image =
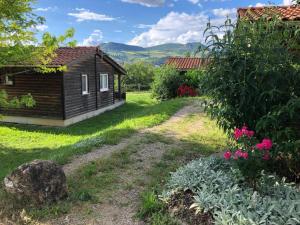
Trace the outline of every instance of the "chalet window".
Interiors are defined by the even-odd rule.
[[[13,77],[11,76],[6,75],[5,78],[4,83],[5,85],[9,85],[10,86],[14,84]]]
[[[100,91],[102,92],[107,91],[109,90],[108,85],[108,74],[100,74]]]
[[[88,93],[88,75],[86,74],[82,74],[82,95],[87,95]]]

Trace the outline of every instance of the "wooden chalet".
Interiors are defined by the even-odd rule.
[[[0,75],[1,79],[0,90],[4,90],[8,93],[9,97],[18,97],[30,93],[36,102],[36,105],[32,108],[22,108],[14,109],[0,108],[1,121],[6,122],[55,126],[67,126],[100,114],[105,111],[113,109],[125,103],[126,95],[124,88],[121,85],[121,79],[127,73],[122,66],[121,66],[97,47],[61,47],[56,52],[56,56],[49,65],[49,67],[56,67],[67,66],[67,70],[62,72],[49,73],[45,74],[37,72],[34,66],[28,66],[18,65],[6,66],[0,69]],[[11,77],[10,74],[16,74]]]

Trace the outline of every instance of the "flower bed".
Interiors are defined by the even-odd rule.
[[[239,168],[234,165],[234,161],[227,161],[223,159],[211,157],[212,158],[202,158],[192,162],[173,173],[164,191],[161,196],[162,200],[169,204],[174,196],[188,191],[192,192],[194,196],[193,203],[187,210],[194,210],[197,212],[196,216],[211,214],[215,224],[229,225],[234,224],[300,224],[300,191],[293,184],[289,184],[275,176],[271,175],[262,174],[256,183],[256,189],[253,189],[246,181]]]
[[[189,86],[185,84],[183,84],[178,88],[177,92],[177,96],[182,97],[193,97],[197,96],[197,92],[194,88]]]

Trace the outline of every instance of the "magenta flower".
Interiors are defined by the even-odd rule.
[[[249,131],[247,126],[244,126],[240,129],[236,128],[234,131],[234,137],[236,140],[240,139],[243,135],[247,136],[248,138],[252,138],[250,137],[254,136],[255,132],[250,130]]]
[[[242,153],[241,157],[245,158],[243,159],[248,159],[249,154],[247,153],[249,152],[245,152],[243,153]]]
[[[231,157],[231,152],[230,151],[226,151],[223,156],[226,160],[229,160]]]
[[[266,151],[263,157],[263,160],[269,160],[270,159],[270,155],[268,151]]]
[[[249,130],[246,135],[249,137],[249,138],[254,136],[255,132],[250,130]]]
[[[271,139],[265,138],[264,140],[263,138],[262,144],[263,144],[265,149],[268,150],[270,150],[272,148],[273,144]]]
[[[264,138],[262,142],[256,145],[256,148],[260,150],[269,150],[271,149],[273,145],[272,140],[271,140],[267,138]]]
[[[258,143],[257,145],[256,143],[256,148],[260,150],[264,150],[264,144],[262,143]]]
[[[234,130],[234,137],[237,141],[243,134],[242,130],[241,130],[237,128]]]
[[[242,157],[242,152],[239,148],[235,153],[234,155],[234,159],[238,159],[238,158]]]

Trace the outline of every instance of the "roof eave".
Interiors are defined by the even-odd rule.
[[[0,67],[18,67],[20,68],[25,67],[29,67],[36,68],[44,66],[46,67],[53,68],[57,68],[65,65],[0,65]]]
[[[109,56],[103,52],[102,53],[104,54],[102,54],[99,52],[96,54],[101,57],[116,68],[121,74],[126,75],[127,73],[125,69],[114,60]]]

